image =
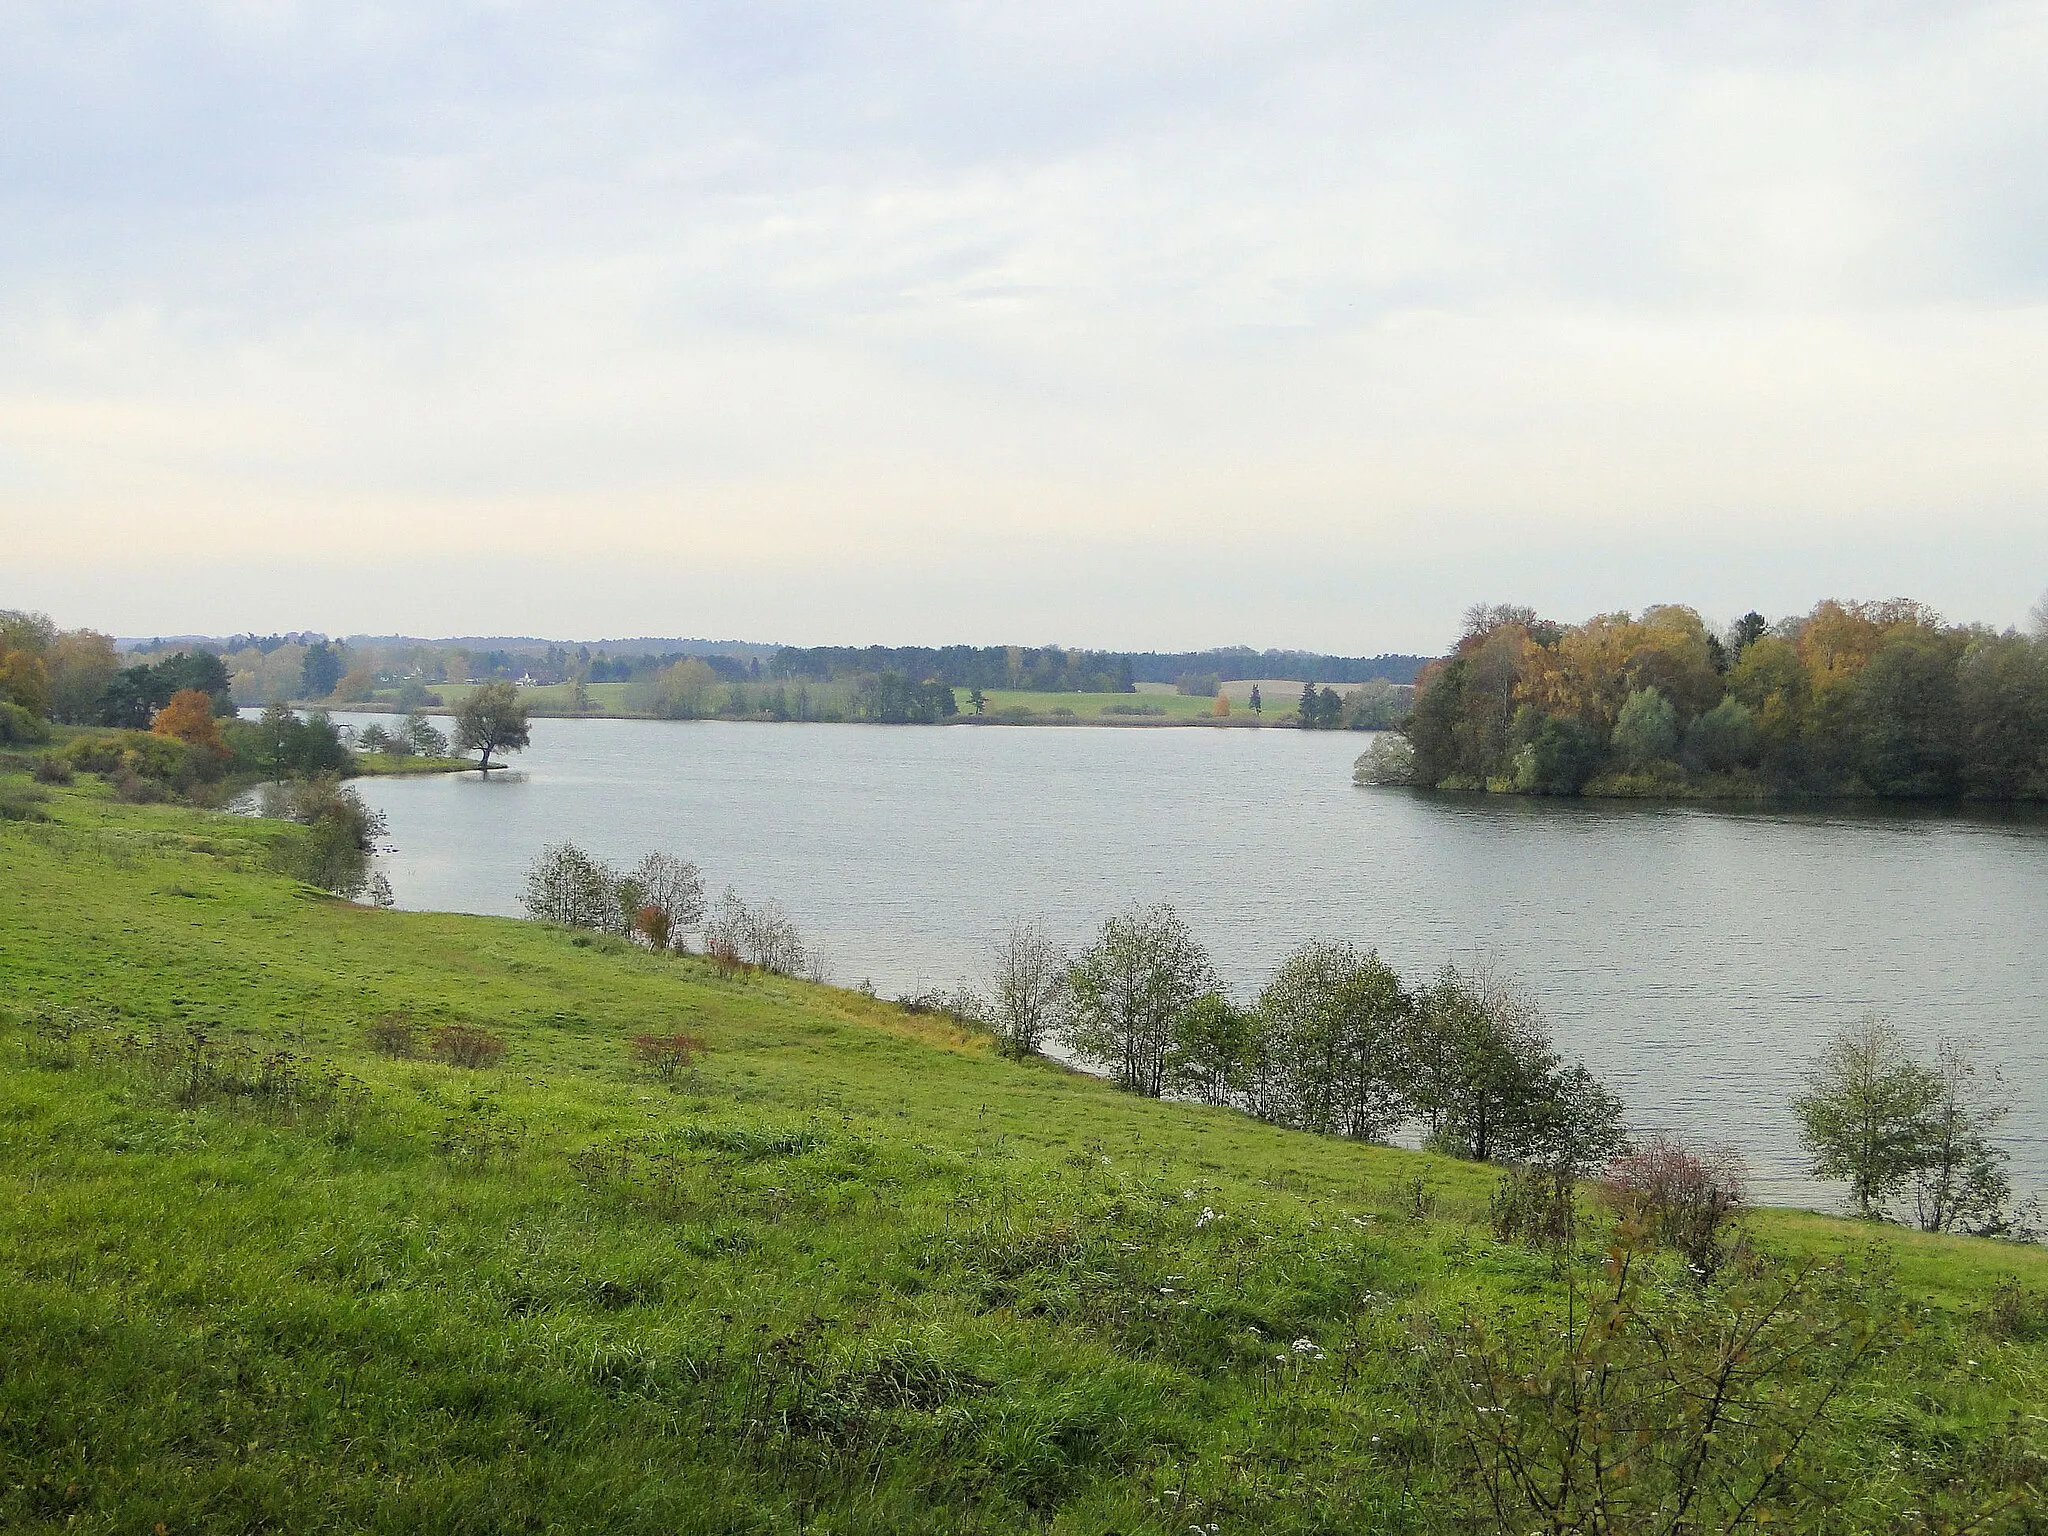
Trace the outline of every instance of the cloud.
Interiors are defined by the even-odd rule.
[[[1438,645],[1468,599],[1512,593],[1566,614],[1681,596],[1733,610],[1767,589],[1802,607],[1842,572],[1977,617],[2017,621],[2048,567],[2040,409],[2048,397],[2047,9],[2037,6],[1760,7],[1209,5],[302,5],[251,4],[30,6],[0,71],[0,327],[0,524],[20,592],[111,627],[704,631],[806,639],[1065,636],[1077,643],[1306,643],[1353,651]],[[361,579],[406,558],[495,572],[455,623],[447,588]],[[605,579],[649,559],[689,580]]]

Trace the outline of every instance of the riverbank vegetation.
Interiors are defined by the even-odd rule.
[[[1526,1191],[1476,1162],[1303,1132],[1000,1055],[987,1035],[864,996],[549,923],[379,911],[322,898],[274,871],[273,846],[307,835],[297,824],[122,802],[89,780],[46,786],[46,820],[0,823],[0,1525],[20,1532],[557,1529],[666,1532],[1409,1532],[1662,1529],[1682,1506],[1699,1527],[1846,1532],[2037,1529],[2044,1470],[2039,1384],[2048,1370],[2048,1253],[1740,1206],[1717,1230],[1716,1271],[1689,1268],[1666,1214],[1698,1182],[1668,1161],[1611,1184]]]
[[[1360,760],[1360,781],[1535,794],[1752,797],[1798,795],[1923,799],[2048,800],[2048,632],[2028,635],[1946,623],[1922,604],[1827,601],[1805,615],[1772,623],[1752,612],[1718,635],[1691,609],[1669,605],[1565,626],[1513,607],[1475,607],[1456,650],[1425,669],[1399,747],[1383,745]]]

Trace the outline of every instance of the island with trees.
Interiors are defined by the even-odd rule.
[[[1356,765],[1358,782],[1543,795],[1758,798],[1791,796],[2000,801],[2048,799],[2048,600],[2037,610],[2032,634],[1947,623],[1921,603],[1826,600],[1804,615],[1772,623],[1753,611],[1719,634],[1682,605],[1601,615],[1574,627],[1513,606],[1475,606],[1454,651],[1424,668],[1399,734],[1376,743]]]

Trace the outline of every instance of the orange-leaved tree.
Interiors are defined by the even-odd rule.
[[[152,733],[175,738],[189,745],[224,753],[225,749],[213,711],[212,696],[203,690],[187,689],[174,693],[169,701],[152,719]]]

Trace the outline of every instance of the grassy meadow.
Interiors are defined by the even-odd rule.
[[[1487,1211],[1497,1169],[1278,1130],[1226,1111],[1141,1100],[1047,1063],[1000,1060],[978,1034],[873,998],[517,921],[357,908],[270,873],[270,847],[294,828],[174,807],[117,805],[88,777],[35,800],[20,776],[4,780],[22,819],[0,820],[0,1529],[19,1532],[431,1531],[1293,1533],[1483,1529],[1426,1353],[1440,1323],[1562,1317],[1569,1276],[1595,1266],[1607,1227],[1589,1198],[1575,1252],[1495,1240]],[[1749,1221],[1760,1251],[1845,1256],[1853,1285],[1888,1298],[1900,1324],[1799,1454],[1801,1474],[1833,1506],[1828,1531],[2042,1529],[2034,1506],[2048,1434],[2048,1252],[1767,1210]],[[504,1055],[478,1068],[372,1049],[377,1022],[425,1041],[452,1025],[496,1036]],[[632,1038],[684,1034],[703,1042],[686,1065],[636,1060]]]

